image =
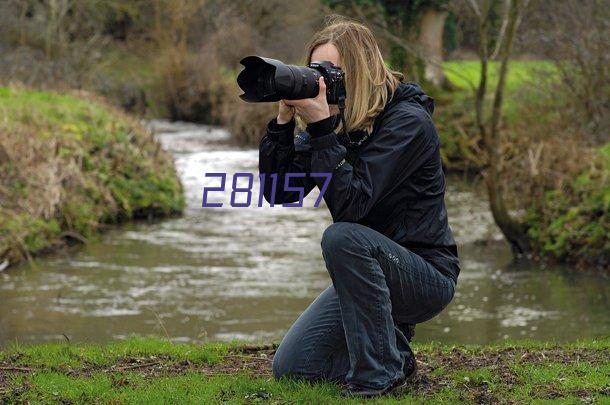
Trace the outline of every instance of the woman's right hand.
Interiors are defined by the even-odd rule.
[[[285,124],[291,121],[294,116],[295,112],[295,107],[289,106],[285,104],[284,100],[280,100],[279,103],[279,110],[277,118],[277,123],[280,124]]]

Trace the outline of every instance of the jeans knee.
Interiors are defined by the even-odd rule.
[[[288,369],[285,365],[285,362],[281,361],[280,356],[277,356],[277,352],[272,363],[272,372],[275,379],[279,379],[288,374]]]
[[[297,347],[283,347],[281,344],[276,351],[272,363],[272,373],[275,379],[280,379],[283,377],[294,379],[302,379],[312,381],[317,381],[320,377],[317,367],[312,367],[306,359],[309,357],[309,353]]]
[[[294,377],[295,375],[294,370],[296,365],[294,355],[289,348],[287,348],[284,344],[280,344],[274,356],[272,364],[272,373],[275,379],[279,379],[283,377]]]
[[[326,228],[323,234],[321,242],[322,251],[326,254],[338,251],[341,247],[350,242],[349,234],[359,225],[354,223],[346,222],[335,222]]]

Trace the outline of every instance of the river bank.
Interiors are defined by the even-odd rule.
[[[0,221],[0,270],[43,252],[54,251],[67,245],[95,238],[104,225],[137,218],[161,217],[180,213],[184,206],[183,192],[170,155],[163,150],[152,134],[133,118],[99,98],[85,92],[69,92],[65,94],[33,90],[19,87],[0,87]]]
[[[335,403],[341,400],[339,384],[324,383],[312,385],[294,380],[275,381],[271,374],[271,365],[277,344],[256,344],[234,341],[229,343],[175,344],[159,339],[132,337],[126,340],[102,345],[72,344],[68,342],[28,346],[13,344],[0,351],[0,402],[61,403],[194,403],[257,403],[261,402],[280,403]],[[547,401],[601,403],[610,400],[610,338],[562,344],[522,341],[514,341],[493,345],[473,346],[430,344],[414,344],[419,367],[419,377],[408,389],[392,397],[380,399],[376,403],[404,402],[429,403],[523,403]]]

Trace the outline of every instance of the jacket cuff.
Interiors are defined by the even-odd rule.
[[[294,138],[295,121],[293,117],[288,123],[282,124],[277,124],[277,117],[275,117],[269,121],[267,125],[267,137],[273,141],[276,141],[283,145],[288,145],[294,142],[293,136]]]
[[[324,119],[311,123],[307,125],[306,131],[311,135],[312,139],[329,134],[337,127],[338,123],[339,115],[335,114]]]
[[[340,145],[335,132],[331,132],[331,133],[323,136],[315,137],[310,138],[310,144],[313,150],[317,151],[334,146]]]

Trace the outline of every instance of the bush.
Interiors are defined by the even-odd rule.
[[[540,203],[531,206],[527,211],[525,219],[533,246],[536,251],[553,257],[558,260],[574,263],[580,266],[596,266],[602,269],[608,269],[610,261],[610,195],[610,142],[600,149],[588,168],[571,183],[567,183],[560,189],[548,191]]]
[[[13,263],[31,255],[65,243],[69,240],[84,240],[97,232],[101,223],[111,223],[133,218],[168,215],[181,212],[184,206],[183,193],[170,156],[164,152],[151,133],[123,113],[100,100],[84,94],[66,95],[13,88],[0,88],[0,162],[0,264],[6,260]]]

